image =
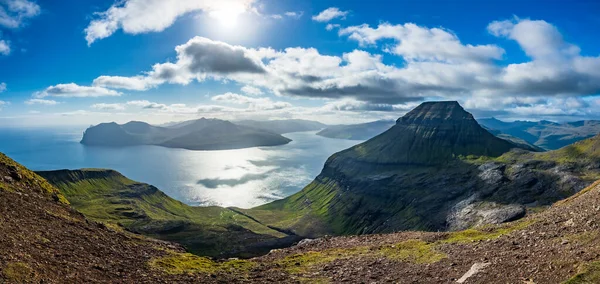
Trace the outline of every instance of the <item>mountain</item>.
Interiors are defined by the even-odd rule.
[[[313,182],[294,195],[256,208],[242,211],[262,223],[306,237],[333,235],[384,233],[406,230],[419,230],[432,231],[465,229],[479,224],[500,223],[521,218],[530,210],[537,210],[574,194],[600,177],[600,164],[595,160],[572,160],[567,157],[575,157],[585,148],[589,156],[598,151],[594,143],[563,152],[536,153],[520,149],[514,144],[496,137],[484,129],[457,102],[428,102],[421,105],[401,118],[387,131],[365,142],[330,156],[322,171]]]
[[[60,191],[40,176],[0,153],[0,223],[2,227],[0,233],[0,283],[213,283],[217,277],[223,281],[231,281],[230,270],[235,268],[240,274],[251,267],[246,262],[240,261],[217,262],[207,258],[192,255],[176,244],[151,239],[123,231],[119,227],[86,219],[83,214],[70,207],[69,202]],[[179,267],[191,267],[188,273],[179,272]]]
[[[243,126],[259,128],[279,134],[282,134],[295,132],[314,131],[322,129],[328,126],[326,125],[315,121],[296,119],[287,119],[285,120],[265,120],[267,121],[250,120],[234,121],[235,124]]]
[[[499,130],[491,129],[485,126],[481,126],[485,129],[499,138],[506,140],[516,145],[520,148],[527,149],[532,151],[541,152],[546,151],[546,150],[540,147],[534,145],[520,138],[507,134],[503,133]]]
[[[169,127],[163,127],[153,126],[146,123],[133,121],[122,125],[115,123],[104,123],[88,128],[84,133],[81,143],[86,145],[101,146],[114,146],[155,145],[173,148],[182,148],[192,150],[216,150],[235,149],[262,146],[272,146],[288,144],[291,140],[275,133],[260,129],[238,125],[222,120],[202,118],[198,120],[189,121]]]
[[[578,141],[586,139],[600,134],[600,121],[590,120],[562,123],[557,123],[543,120],[538,122],[524,121],[505,122],[494,118],[487,118],[477,120],[484,126],[494,131],[519,138],[529,143],[547,150],[555,150],[563,147]]]
[[[367,140],[376,136],[392,127],[395,123],[394,121],[384,120],[380,120],[372,122],[359,124],[349,125],[340,125],[330,126],[324,129],[316,134],[324,137],[340,139],[359,140]]]
[[[150,185],[133,181],[113,170],[89,169],[81,170],[64,170],[36,172],[57,188],[70,202],[73,207],[87,217],[96,221],[121,227],[129,231],[155,238],[181,244],[189,251],[198,255],[217,257],[248,257],[266,253],[271,249],[289,245],[299,238],[274,230],[230,209],[215,206],[207,207],[192,207],[171,198],[155,187]]]

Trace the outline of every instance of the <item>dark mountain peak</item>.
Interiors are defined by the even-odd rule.
[[[397,121],[399,123],[416,123],[429,122],[438,123],[443,121],[474,120],[473,116],[469,112],[465,111],[457,101],[439,101],[435,102],[424,102],[408,113]]]
[[[447,101],[443,102],[427,102],[420,105],[398,120],[392,128],[378,136],[354,147],[334,155],[338,161],[345,163],[349,159],[354,161],[390,165],[431,165],[444,163],[462,156],[499,156],[517,146],[505,140],[498,138],[480,126],[470,113],[466,111],[456,101]]]

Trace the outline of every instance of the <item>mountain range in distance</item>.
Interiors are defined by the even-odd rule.
[[[500,135],[508,135],[519,138],[526,142],[542,148],[546,150],[555,150],[566,146],[578,141],[592,137],[600,133],[600,121],[592,120],[586,120],[571,122],[560,123],[544,120],[538,122],[526,121],[521,121],[507,122],[499,120],[495,118],[478,119],[480,124],[488,128],[493,132]]]

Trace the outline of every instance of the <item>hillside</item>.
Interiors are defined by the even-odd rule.
[[[395,123],[394,121],[382,120],[367,123],[348,125],[340,125],[330,126],[324,129],[316,134],[324,137],[340,139],[359,140],[367,140],[372,138],[382,133],[392,127]]]
[[[155,145],[173,148],[181,148],[193,150],[216,150],[235,149],[262,146],[272,146],[288,144],[291,140],[275,133],[256,128],[237,125],[227,121],[201,118],[201,119],[182,123],[169,127],[163,127],[153,126],[143,122],[131,122],[121,125],[114,123],[105,123],[90,127],[85,132],[81,141],[82,144],[96,146],[111,146],[115,147],[139,145]]]
[[[123,227],[129,231],[155,238],[182,244],[188,251],[200,255],[218,257],[248,257],[266,253],[271,249],[289,245],[299,238],[273,230],[245,216],[226,208],[218,207],[192,207],[170,198],[154,186],[129,180],[118,172],[110,170],[86,169],[72,171],[66,170],[39,172],[37,173],[59,189],[70,202],[73,207],[90,219]]]
[[[555,150],[571,144],[578,141],[593,137],[600,134],[600,121],[590,120],[562,123],[557,123],[543,120],[538,122],[526,121],[505,122],[494,118],[478,119],[481,124],[490,129],[508,135],[519,138],[527,142],[547,150]]]
[[[250,277],[258,283],[300,281],[318,283],[495,283],[577,284],[600,282],[600,229],[599,225],[600,181],[571,198],[559,202],[546,211],[528,217],[522,220],[501,225],[484,226],[458,232],[406,232],[390,234],[338,237],[328,237],[305,241],[295,247],[279,250],[248,262],[261,264],[260,270],[251,272]]]
[[[284,119],[280,120],[248,120],[234,121],[235,124],[244,126],[257,128],[269,131],[274,133],[281,134],[296,132],[312,131],[320,130],[328,126],[324,124],[316,121],[296,119]]]
[[[80,213],[71,208],[63,195],[54,187],[38,175],[32,172],[0,153],[0,223],[2,227],[0,233],[0,283],[174,283],[211,283],[218,280],[229,281],[232,268],[240,278],[250,266],[239,261],[227,262],[218,262],[188,254],[178,245],[146,238],[122,231],[116,227],[88,220]],[[167,265],[175,261],[182,263],[194,263],[195,270],[185,274],[173,270]]]
[[[475,225],[504,222],[522,218],[528,211],[543,207],[574,194],[600,177],[600,165],[592,161],[582,161],[578,164],[566,163],[564,154],[551,152],[535,153],[516,148],[514,144],[496,137],[477,124],[473,117],[455,102],[435,102],[423,104],[399,119],[394,127],[372,139],[331,156],[318,177],[301,191],[285,199],[273,202],[244,212],[265,224],[292,231],[299,235],[310,237],[330,235],[385,233],[406,230],[419,230],[432,231],[465,229]],[[587,147],[593,152],[597,148]]]

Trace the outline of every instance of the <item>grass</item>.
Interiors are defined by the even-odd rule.
[[[462,231],[453,232],[449,233],[449,237],[439,242],[441,243],[464,243],[480,241],[494,239],[507,234],[511,233],[515,231],[521,230],[536,222],[532,219],[527,219],[525,220],[517,221],[503,225],[499,226],[485,226],[478,229],[469,229]]]
[[[69,205],[69,201],[65,197],[59,190],[37,174],[29,170],[2,153],[0,153],[0,166],[10,169],[10,168],[15,169],[15,173],[19,178],[14,180],[11,184],[6,184],[0,183],[0,190],[19,191],[23,191],[23,189],[34,190],[52,197],[52,198],[61,203]]]
[[[251,269],[256,266],[256,263],[250,261],[242,260],[214,261],[208,258],[198,256],[188,253],[182,253],[170,252],[167,256],[156,259],[150,261],[149,265],[153,268],[157,269],[169,274],[193,274],[197,273],[210,274],[224,273],[233,274],[241,274],[246,273]]]
[[[579,268],[579,273],[578,273],[567,281],[563,282],[563,284],[593,284],[600,283],[600,262],[591,262],[593,263],[586,264]]]
[[[390,259],[397,260],[403,262],[407,262],[421,264],[435,263],[447,257],[444,253],[439,252],[434,249],[435,244],[428,243],[424,241],[413,239],[414,240],[409,240],[393,245],[381,247],[378,251],[380,254]]]
[[[206,256],[232,256],[249,257],[263,252],[248,250],[254,243],[285,237],[287,235],[270,228],[230,209],[215,206],[205,207],[192,207],[171,198],[155,187],[128,179],[116,171],[96,169],[84,169],[73,171],[65,170],[39,173],[59,188],[70,201],[73,207],[89,218],[106,224],[113,229],[119,227],[151,237],[180,243],[193,253]]]
[[[35,273],[27,264],[20,262],[13,262],[15,263],[10,263],[6,265],[6,266],[2,271],[3,276],[12,283],[28,283],[34,281],[35,277]]]
[[[336,248],[319,251],[311,251],[287,256],[275,262],[277,266],[292,274],[304,274],[337,260],[346,260],[357,256],[375,258],[384,257],[391,260],[402,262],[422,264],[428,264],[437,262],[447,257],[444,253],[439,252],[434,249],[434,244],[426,242],[421,240],[411,239],[391,245],[375,246],[361,246],[346,248]]]

